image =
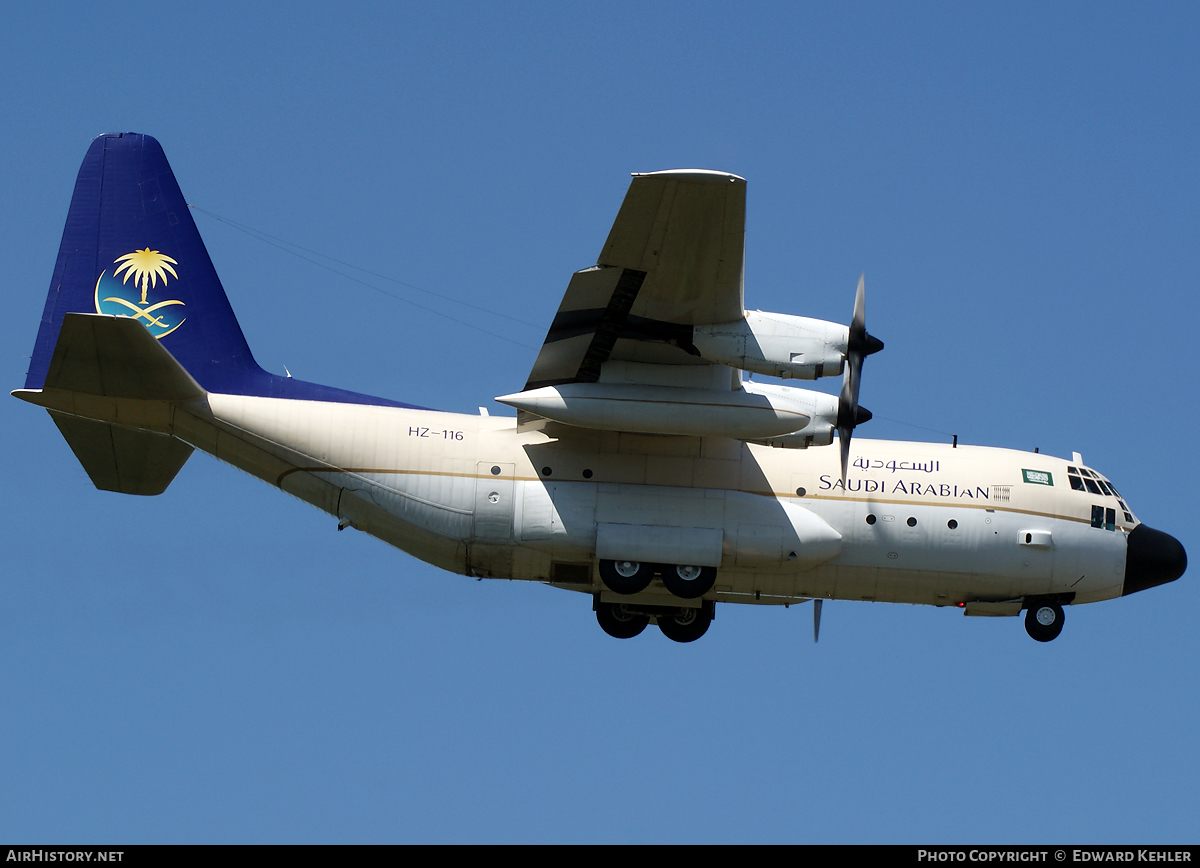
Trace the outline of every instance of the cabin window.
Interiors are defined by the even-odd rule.
[[[914,517],[910,517],[906,520],[909,527],[915,527],[917,524],[917,519]]]
[[[1090,478],[1084,479],[1084,481],[1088,491],[1093,494],[1102,495],[1103,493],[1095,481]]]
[[[1085,487],[1076,467],[1068,467],[1068,478],[1071,489],[1078,491],[1086,491]]]
[[[866,517],[866,523],[869,525],[874,525],[876,522],[876,516],[873,514],[868,514]]]
[[[1113,531],[1116,529],[1116,519],[1115,510],[1111,508],[1107,508],[1105,511],[1105,526],[1106,530]]]
[[[1091,511],[1091,526],[1095,528],[1102,528],[1104,524],[1104,507],[1102,506],[1093,505]]]
[[[958,526],[958,522],[954,519],[950,519],[947,523],[947,527],[952,530],[956,529]]]

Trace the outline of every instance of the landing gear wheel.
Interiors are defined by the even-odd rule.
[[[626,595],[635,594],[645,589],[653,578],[653,568],[648,564],[624,560],[617,561],[609,560],[599,560],[599,567],[600,576],[605,586],[610,590],[616,593]]]
[[[695,599],[701,597],[713,587],[716,577],[716,569],[712,567],[705,567],[686,565],[663,565],[662,570],[662,580],[664,585],[673,595],[685,599]]]
[[[1065,619],[1065,615],[1061,606],[1056,603],[1037,603],[1029,606],[1025,621],[1025,626],[1028,633],[1032,638],[1040,642],[1049,642],[1055,638],[1061,633]]]
[[[624,604],[604,603],[598,603],[596,610],[596,617],[600,626],[608,635],[621,639],[627,639],[638,635],[645,629],[649,620],[648,616],[629,612]]]
[[[689,608],[676,610],[673,614],[661,614],[657,616],[657,622],[660,629],[666,637],[676,642],[684,643],[694,641],[702,636],[707,630],[713,618],[713,604],[707,601],[699,608]]]

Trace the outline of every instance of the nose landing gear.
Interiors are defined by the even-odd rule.
[[[1025,622],[1025,626],[1028,633],[1032,638],[1040,642],[1050,642],[1062,632],[1065,616],[1062,606],[1055,602],[1039,602],[1031,601],[1028,607]]]

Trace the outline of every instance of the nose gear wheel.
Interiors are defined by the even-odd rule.
[[[1045,602],[1033,602],[1028,607],[1025,622],[1027,632],[1035,640],[1041,642],[1050,642],[1061,633],[1065,619],[1065,615],[1062,606],[1057,603]]]

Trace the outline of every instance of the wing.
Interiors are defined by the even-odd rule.
[[[596,265],[573,275],[524,390],[567,383],[599,381],[603,363],[623,361],[668,365],[708,365],[692,344],[692,326],[732,322],[743,318],[743,269],[746,181],[736,175],[704,170],[675,170],[635,175]]]

